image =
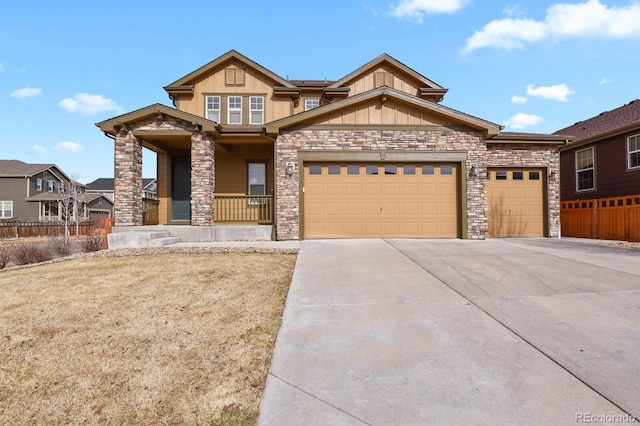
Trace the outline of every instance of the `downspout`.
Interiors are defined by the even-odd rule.
[[[277,234],[276,229],[277,227],[276,214],[277,196],[276,198],[277,190],[276,192],[277,178],[277,169],[276,165],[277,159],[276,138],[269,137],[266,133],[266,129],[263,135],[263,137],[273,142],[273,160],[274,164],[273,169],[273,185],[274,185],[272,189],[273,193],[273,204],[272,208],[273,220],[272,236],[272,240],[277,240]]]

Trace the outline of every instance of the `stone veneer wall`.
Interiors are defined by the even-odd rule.
[[[214,195],[215,173],[214,144],[213,138],[206,134],[198,133],[194,133],[191,139],[191,164],[192,168],[191,175],[191,225],[200,226],[213,225],[214,221]]]
[[[379,151],[379,150],[422,153],[429,152],[459,152],[466,153],[466,171],[475,163],[479,168],[477,177],[466,176],[466,230],[468,239],[485,239],[488,233],[486,175],[488,167],[541,167],[550,170],[558,170],[559,156],[557,147],[549,145],[486,144],[482,133],[471,130],[467,131],[441,127],[424,130],[295,130],[281,134],[277,139],[276,168],[277,180],[276,231],[278,240],[300,239],[299,214],[300,199],[299,188],[300,173],[298,159],[298,150],[313,151]],[[559,229],[559,186],[557,181],[549,183],[548,198],[550,236],[557,236]],[[288,162],[294,166],[294,174],[290,178],[285,172]]]
[[[122,131],[117,134],[115,139],[114,178],[114,210],[115,226],[133,226],[142,225],[142,146],[139,140],[135,137],[131,131]]]
[[[487,164],[491,167],[532,167],[547,168],[548,175],[552,170],[556,171],[557,176],[559,176],[559,166],[560,158],[558,146],[552,145],[508,144],[489,144],[487,152]],[[560,232],[560,190],[559,177],[552,179],[547,179],[549,237],[558,237]],[[486,168],[483,173],[486,175]]]
[[[282,240],[300,239],[299,218],[299,206],[300,202],[299,185],[300,173],[297,154],[299,150],[317,150],[374,151],[385,150],[389,152],[396,151],[422,153],[429,152],[456,152],[467,153],[467,169],[473,164],[481,165],[485,163],[486,147],[483,134],[472,130],[465,131],[436,126],[427,130],[294,130],[283,134],[278,137],[276,145],[277,201],[276,209],[277,231],[277,239]],[[466,200],[468,213],[467,226],[467,238],[485,238],[487,231],[487,221],[486,216],[487,206],[483,175],[473,178],[467,177],[467,191]],[[294,164],[294,174],[290,177],[286,175],[285,170],[288,163]]]

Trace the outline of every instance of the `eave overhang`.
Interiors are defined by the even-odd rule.
[[[444,96],[448,91],[448,89],[442,88],[421,87],[419,90],[420,92],[420,96],[423,97],[434,97],[436,100],[436,102],[440,102],[444,97]]]
[[[487,140],[487,144],[520,144],[524,143],[529,144],[552,145],[565,145],[569,143],[573,140],[573,137],[568,135],[544,134],[510,132],[503,132],[505,133],[500,133]]]
[[[424,100],[392,88],[385,87],[381,87],[307,111],[299,113],[295,115],[271,122],[266,125],[266,133],[269,135],[277,135],[282,129],[291,127],[302,124],[317,117],[335,112],[348,107],[367,102],[373,99],[379,99],[383,102],[389,99],[394,99],[429,111],[435,114],[448,117],[454,121],[472,128],[482,131],[487,138],[493,137],[499,134],[501,129],[500,125],[472,116],[436,103]]]
[[[571,143],[561,149],[561,151],[569,150],[575,148],[598,142],[602,140],[621,135],[627,133],[638,131],[640,131],[640,123],[633,123],[633,124],[613,130],[612,131],[600,134]]]
[[[216,122],[157,103],[95,124],[98,127],[105,133],[114,136],[121,130],[137,122],[154,116],[160,121],[165,121],[165,116],[169,116],[181,120],[191,124],[200,131],[216,135],[220,135],[220,125]],[[138,133],[150,134],[154,132],[154,136],[170,135],[174,135],[187,130],[170,130],[139,130]]]

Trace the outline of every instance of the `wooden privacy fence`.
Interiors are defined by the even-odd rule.
[[[235,222],[246,223],[269,224],[273,224],[273,196],[267,195],[215,194],[215,213],[214,222]]]
[[[640,242],[640,195],[597,199],[591,200],[565,201],[561,203],[561,226],[562,236]]]
[[[62,222],[42,221],[0,221],[0,239],[28,238],[35,237],[58,236],[64,234],[64,225]],[[82,221],[77,228],[75,222],[69,224],[69,231],[71,236],[82,235],[86,235],[92,232],[95,225],[93,221]]]

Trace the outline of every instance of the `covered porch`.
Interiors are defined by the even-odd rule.
[[[159,104],[150,106],[97,124],[105,134],[114,140],[115,149],[114,192],[114,224],[116,228],[130,229],[144,225],[179,225],[189,227],[209,227],[215,225],[239,225],[272,226],[274,219],[274,141],[263,134],[262,128],[227,128],[223,131],[215,122]],[[156,153],[158,200],[151,203],[143,201],[142,181],[143,147]]]

